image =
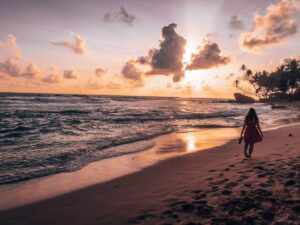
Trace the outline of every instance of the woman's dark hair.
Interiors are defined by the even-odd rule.
[[[259,122],[259,120],[256,112],[254,108],[250,108],[248,112],[246,117],[246,121],[252,120],[253,122],[253,120],[257,122]]]

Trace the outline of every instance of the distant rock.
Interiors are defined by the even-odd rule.
[[[239,103],[254,103],[256,102],[254,98],[244,95],[240,93],[234,93],[234,97],[236,102]]]

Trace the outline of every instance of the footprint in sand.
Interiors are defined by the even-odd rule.
[[[224,187],[224,188],[229,189],[234,187],[238,185],[236,182],[229,182],[225,184]]]
[[[196,200],[200,200],[206,198],[207,194],[206,193],[202,193],[202,194],[194,196],[193,199]]]
[[[129,220],[129,223],[133,223],[136,224],[141,223],[146,220],[149,219],[154,218],[155,216],[154,214],[145,212],[138,216],[133,219]]]
[[[227,196],[232,194],[232,191],[226,189],[221,192],[222,194]]]

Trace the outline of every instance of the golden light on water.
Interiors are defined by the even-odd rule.
[[[186,143],[186,148],[187,152],[192,152],[197,150],[196,138],[194,134],[192,133],[187,133],[185,137],[186,141],[185,139]]]

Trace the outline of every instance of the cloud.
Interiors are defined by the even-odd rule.
[[[57,68],[53,67],[52,69],[51,67],[51,71],[50,74],[46,75],[43,79],[42,77],[42,82],[50,84],[55,84],[60,82],[60,76]]]
[[[2,62],[0,62],[0,72],[7,75],[14,77],[32,78],[36,78],[41,72],[41,70],[35,65],[31,63],[26,66],[23,72],[21,66],[15,60],[11,59],[7,59],[6,61]]]
[[[127,65],[128,68],[133,66],[136,64],[151,67],[143,74],[148,75],[167,75],[165,76],[173,75],[173,81],[176,82],[180,81],[184,76],[184,72],[183,57],[185,50],[186,40],[182,36],[178,35],[175,30],[177,26],[175,23],[168,24],[170,25],[162,27],[162,39],[160,43],[160,48],[158,49],[153,48],[148,51],[148,55],[139,57],[135,60],[130,61],[131,65]],[[139,77],[139,75],[135,74],[135,77]]]
[[[245,26],[242,20],[237,16],[232,16],[230,19],[229,23],[229,27],[233,30],[244,30]]]
[[[20,76],[21,72],[20,66],[15,62],[11,59],[8,59],[4,62],[0,62],[0,72],[1,72],[10,76],[16,77]]]
[[[131,80],[137,81],[141,81],[143,72],[139,70],[136,66],[134,62],[130,61],[126,63],[124,67],[123,67],[121,72],[124,77]]]
[[[172,74],[174,82],[180,81],[184,75],[183,66],[183,57],[185,50],[186,40],[181,36],[177,34],[175,30],[177,26],[174,22],[162,28],[162,35],[163,39],[160,44],[160,49],[154,49],[150,51],[150,56],[152,55],[150,63],[152,67],[152,71],[147,74],[163,74],[167,75]]]
[[[42,79],[43,82],[52,84],[57,83],[61,82],[60,81],[59,75],[57,74],[50,74],[46,76]]]
[[[103,21],[111,23],[112,22],[121,22],[126,24],[132,26],[136,18],[134,15],[129,13],[124,7],[120,7],[119,11],[113,12],[109,12],[105,13],[104,18],[103,16]]]
[[[2,42],[0,40],[0,49],[10,49],[14,52],[12,52],[14,56],[14,58],[19,59],[22,57],[22,54],[20,49],[17,44],[17,40],[15,36],[11,34],[9,35],[8,35],[6,40]]]
[[[76,79],[77,78],[77,74],[76,76],[75,71],[71,70],[65,70],[63,74],[63,77],[66,79]]]
[[[11,47],[17,46],[16,37],[13,35],[8,35],[6,40],[4,42],[0,42],[0,48]]]
[[[87,88],[93,90],[98,90],[102,88],[102,84],[101,86],[98,81],[96,81],[89,79],[86,85]]]
[[[99,67],[99,69],[98,67],[95,71],[95,75],[98,77],[102,77],[103,75],[107,73],[107,69],[104,69]]]
[[[95,90],[105,90],[110,89],[110,90],[114,89],[117,90],[115,89],[125,88],[123,87],[125,86],[120,83],[115,82],[111,81],[107,82],[101,82],[100,84],[99,80],[91,79],[90,78],[86,84],[86,86],[88,89]]]
[[[77,34],[74,34],[74,40],[73,42],[69,41],[55,42],[49,42],[53,45],[58,46],[62,46],[67,48],[71,50],[76,54],[84,54],[86,50],[86,44],[85,40],[83,40],[81,36]]]
[[[212,68],[225,65],[229,63],[230,63],[230,58],[225,56],[221,56],[221,51],[217,43],[206,42],[204,46],[203,47],[198,49],[198,52],[192,55],[190,64],[185,68],[188,70],[208,69]]]
[[[253,27],[250,32],[245,32],[241,37],[241,43],[244,48],[248,50],[260,50],[266,47],[276,44],[280,43],[289,37],[294,35],[298,32],[296,19],[295,16],[298,9],[297,8],[296,4],[299,4],[299,0],[294,1],[292,0],[282,0],[275,4],[271,4],[267,9],[265,15],[256,14],[254,18]]]
[[[21,75],[22,77],[31,78],[36,78],[41,72],[41,70],[35,65],[31,63],[25,68],[25,70]]]

